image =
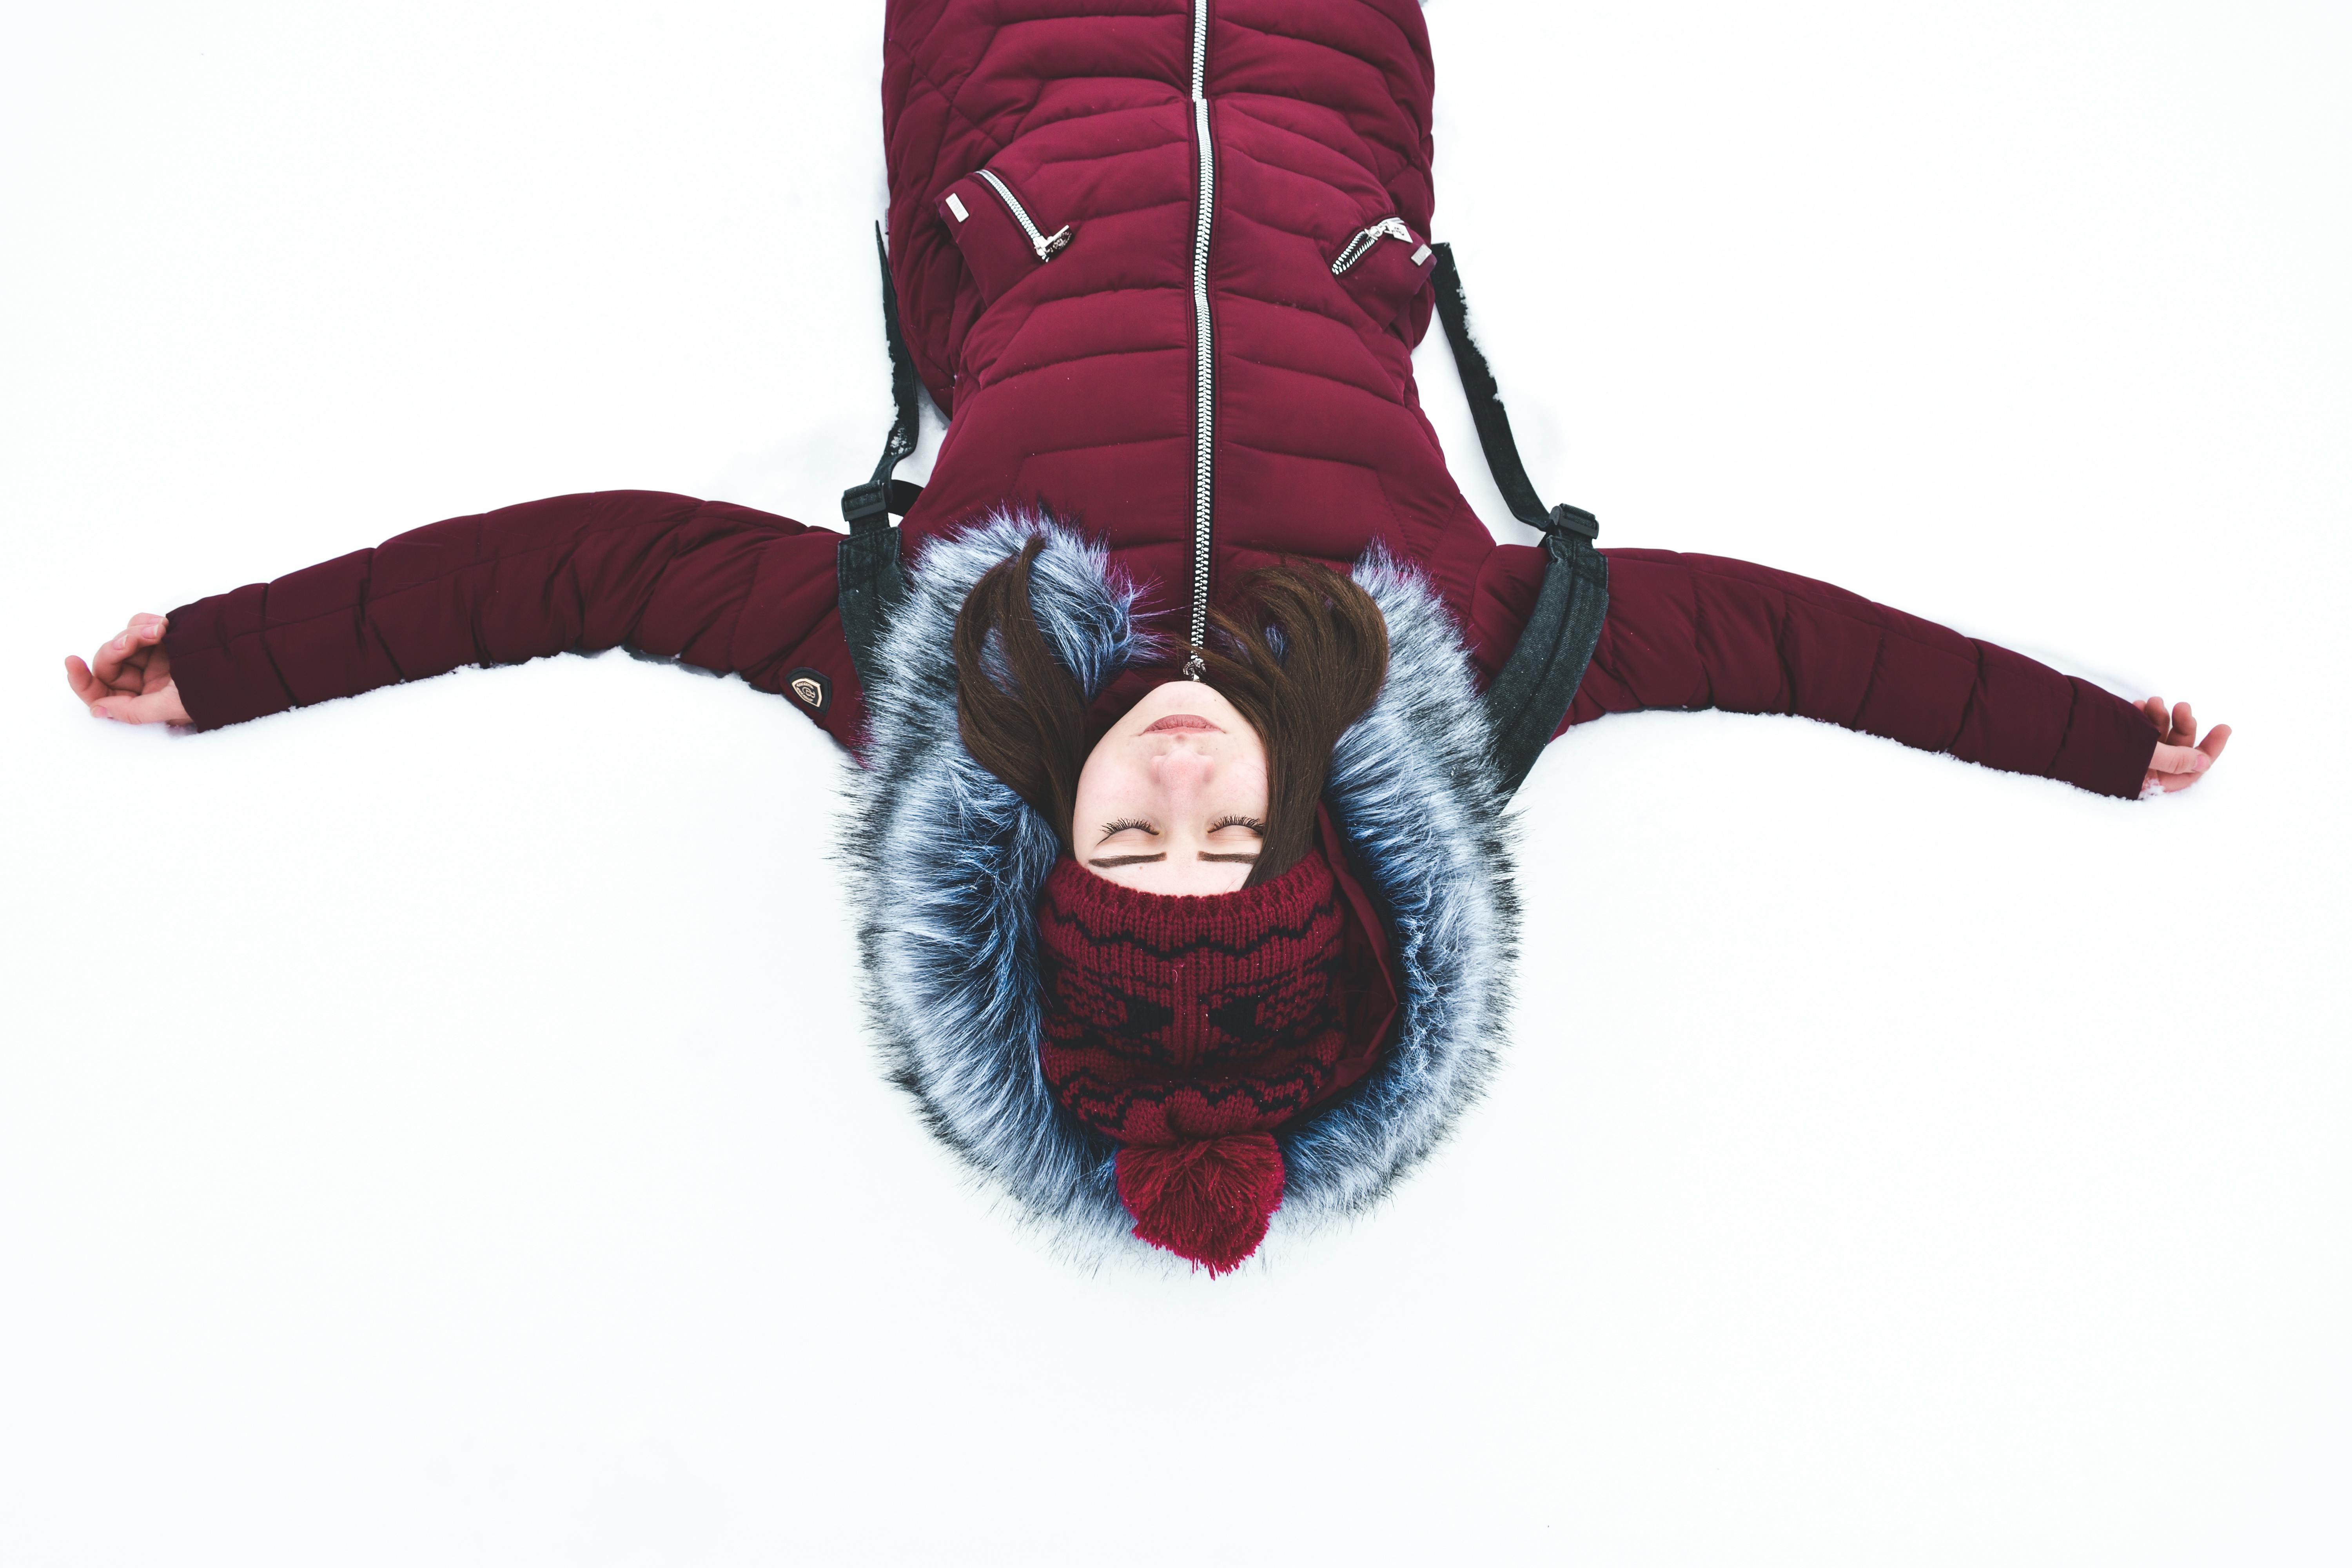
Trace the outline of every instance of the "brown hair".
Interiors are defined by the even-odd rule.
[[[1317,841],[1316,811],[1335,743],[1376,699],[1386,675],[1389,649],[1385,621],[1371,597],[1352,581],[1318,564],[1264,567],[1244,579],[1231,608],[1211,609],[1209,647],[1197,648],[1205,679],[1252,724],[1267,751],[1269,801],[1262,845],[1248,887],[1277,878],[1308,852]],[[959,614],[954,634],[960,734],[972,757],[1047,819],[1068,851],[1078,779],[1096,739],[1086,696],[1035,621],[1030,596],[1031,564],[1045,541],[1034,537],[976,582]]]

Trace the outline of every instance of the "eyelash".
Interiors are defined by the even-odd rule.
[[[1244,826],[1264,836],[1263,820],[1237,816],[1230,816],[1222,818],[1212,824],[1210,831],[1213,832],[1227,826]]]
[[[1101,833],[1105,839],[1118,832],[1126,830],[1139,830],[1157,836],[1156,831],[1144,822],[1132,819],[1121,819],[1102,825]]]

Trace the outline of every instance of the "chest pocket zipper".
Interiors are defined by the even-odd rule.
[[[957,181],[939,196],[935,210],[961,255],[984,304],[992,302],[1066,248],[1076,231],[1067,223],[1050,234],[1041,229],[1005,179],[985,167]]]
[[[1329,268],[1334,276],[1344,276],[1370,251],[1381,237],[1391,237],[1411,244],[1414,242],[1412,232],[1400,218],[1392,216],[1364,228],[1352,236]],[[1426,244],[1419,246],[1411,261],[1416,267],[1424,263],[1432,254],[1432,248]]]
[[[1020,226],[1040,262],[1048,261],[1070,242],[1074,226],[1066,223],[1050,235],[1044,233],[1005,183],[991,170],[984,167],[977,172],[978,177],[991,187]]]
[[[1379,329],[1402,331],[1409,342],[1413,335],[1407,317],[1408,307],[1425,294],[1433,270],[1428,264],[1434,251],[1400,216],[1391,216],[1370,225],[1350,236],[1328,266],[1338,285]],[[1386,239],[1403,243],[1383,244]]]

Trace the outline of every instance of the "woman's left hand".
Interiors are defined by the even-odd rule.
[[[2189,788],[2217,762],[2231,735],[2230,725],[2215,725],[2199,743],[2191,706],[2185,700],[2168,709],[2161,697],[2149,697],[2137,705],[2157,726],[2159,737],[2144,780],[2143,792],[2173,793]]]

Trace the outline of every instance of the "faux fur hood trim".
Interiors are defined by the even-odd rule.
[[[867,1014],[895,1079],[915,1097],[934,1132],[1073,1249],[1091,1255],[1120,1245],[1143,1252],[1114,1186],[1114,1148],[1064,1112],[1042,1076],[1034,905],[1059,849],[1048,824],[970,756],[958,736],[951,636],[958,611],[977,578],[1034,534],[1047,541],[1033,567],[1033,606],[1041,626],[1091,698],[1154,646],[1105,549],[1042,516],[1006,512],[926,546],[877,651],[881,673],[866,695],[871,739],[851,805],[847,846]],[[1486,721],[1456,629],[1433,588],[1375,549],[1353,571],[1388,621],[1391,663],[1381,695],[1336,746],[1324,799],[1386,924],[1401,996],[1395,1034],[1376,1067],[1337,1100],[1277,1133],[1287,1174],[1271,1236],[1366,1209],[1440,1142],[1490,1075],[1507,1010],[1519,918],[1507,823],[1488,758]]]

